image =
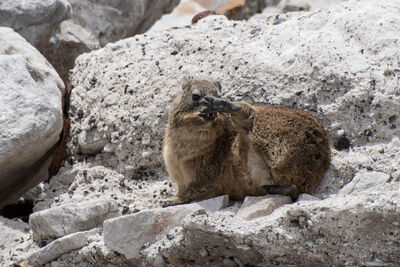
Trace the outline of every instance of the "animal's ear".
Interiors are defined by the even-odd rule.
[[[192,80],[193,80],[192,78],[188,77],[189,78],[185,78],[182,84],[182,90],[184,91],[190,88]]]
[[[190,86],[191,85],[191,81],[185,81],[182,85],[182,89],[183,91],[187,90]]]
[[[215,87],[216,85],[218,97],[222,96],[221,95],[222,86],[221,86],[220,82],[216,81],[218,82],[214,82]]]

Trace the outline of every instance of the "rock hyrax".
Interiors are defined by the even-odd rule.
[[[291,195],[295,199],[300,192],[311,193],[330,165],[330,150],[327,134],[319,120],[308,112],[277,105],[254,105],[242,102],[232,102],[219,99],[220,84],[202,80],[191,80],[183,84],[181,92],[171,106],[163,144],[163,155],[170,178],[177,184],[178,191],[175,199],[165,202],[170,205],[205,199],[225,194],[229,195],[231,199],[242,200],[246,195],[256,196],[270,193]]]

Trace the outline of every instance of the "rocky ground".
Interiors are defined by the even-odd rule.
[[[399,1],[354,0],[335,3],[283,1],[246,21],[234,21],[222,16],[210,16],[193,25],[161,32],[153,31],[122,40],[78,57],[70,77],[73,86],[69,106],[70,131],[67,141],[68,157],[56,176],[36,188],[34,210],[27,223],[0,217],[0,232],[5,233],[0,242],[0,262],[30,266],[291,266],[396,266],[400,264],[399,222],[400,206],[400,72],[398,48],[400,28]],[[191,77],[220,81],[224,98],[254,103],[281,104],[306,110],[319,117],[331,136],[332,162],[329,170],[313,195],[303,195],[294,203],[282,196],[249,197],[243,202],[233,202],[226,196],[176,207],[162,208],[161,201],[172,197],[176,190],[165,171],[160,152],[163,132],[169,106],[184,80]],[[21,54],[10,45],[1,50],[3,55]],[[36,85],[42,81],[29,71],[32,67],[24,63]],[[31,62],[26,54],[21,60]],[[0,124],[5,123],[4,116],[0,117]],[[8,72],[2,67],[0,74]],[[0,132],[3,141],[6,134]]]

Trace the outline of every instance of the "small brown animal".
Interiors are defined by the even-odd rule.
[[[177,184],[178,191],[175,199],[166,201],[164,205],[171,205],[209,198],[226,194],[232,199],[240,200],[249,195],[254,196],[264,195],[270,193],[290,195],[294,199],[302,192],[311,193],[330,165],[330,150],[327,134],[318,119],[309,113],[303,111],[276,105],[253,105],[242,102],[232,102],[219,99],[221,85],[203,80],[192,80],[183,84],[182,90],[171,106],[163,144],[163,155],[170,178]]]

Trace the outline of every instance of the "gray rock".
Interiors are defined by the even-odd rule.
[[[332,165],[316,196],[335,193],[358,171],[359,166],[370,166],[374,169],[390,173],[397,164],[396,159],[400,149],[395,144],[395,137],[400,135],[400,119],[389,120],[400,108],[400,81],[396,78],[399,72],[388,72],[386,66],[397,65],[397,45],[388,41],[396,28],[398,17],[393,11],[393,3],[388,1],[376,8],[376,0],[368,0],[364,6],[355,1],[349,1],[325,10],[302,13],[289,13],[285,15],[286,22],[273,26],[274,17],[253,23],[228,20],[221,16],[211,16],[203,19],[190,28],[181,28],[161,33],[153,32],[123,40],[91,53],[80,56],[71,76],[74,87],[71,97],[71,141],[68,145],[72,157],[80,152],[76,141],[81,130],[94,127],[110,136],[110,142],[114,144],[115,152],[108,156],[103,152],[96,153],[97,162],[115,168],[127,177],[133,175],[132,170],[143,168],[153,170],[159,178],[165,175],[160,148],[169,105],[186,77],[221,81],[223,98],[254,103],[281,104],[307,110],[321,119],[327,130],[333,133],[343,129],[353,148],[347,152],[333,149]],[[118,103],[108,106],[100,100],[111,94],[118,94]],[[390,27],[377,26],[374,17],[378,12]],[[365,37],[365,28],[370,29],[369,33],[376,37],[374,43]],[[91,116],[96,118],[96,125],[89,124]],[[96,77],[97,83],[93,86],[90,82],[92,77]],[[347,25],[364,25],[349,29]],[[226,36],[236,36],[235,40],[231,40]],[[138,157],[144,150],[146,157]],[[261,29],[255,34],[250,33],[255,29]],[[385,153],[378,152],[383,146]],[[351,47],[345,40],[354,43]],[[344,37],[339,39],[334,33]],[[145,139],[151,142],[142,143]],[[177,46],[181,47],[178,53]]]
[[[117,205],[114,200],[102,200],[98,201],[95,201],[77,204],[67,204],[30,214],[29,223],[33,232],[35,239],[61,237],[71,233],[91,229],[100,226],[104,220],[115,217],[120,215]]]
[[[289,196],[275,195],[267,195],[265,196],[255,197],[247,196],[237,214],[239,216],[246,220],[250,220],[261,217],[266,216],[272,213],[276,209],[286,204],[290,204],[293,202]]]
[[[122,254],[128,259],[140,258],[140,250],[147,244],[151,244],[162,238],[173,228],[181,224],[183,218],[189,214],[202,209],[199,205],[191,204],[165,208],[163,209],[152,209],[129,215],[119,217],[112,219],[106,220],[103,225],[104,229],[104,240],[107,247]]]
[[[225,258],[234,258],[238,265],[269,266],[279,264],[283,266],[322,266],[328,262],[334,265],[363,265],[381,262],[381,266],[396,266],[400,263],[399,256],[400,250],[397,237],[400,233],[398,218],[400,214],[400,191],[387,191],[357,195],[345,195],[332,197],[321,201],[306,201],[282,207],[269,216],[249,221],[237,220],[237,218],[218,213],[210,214],[201,214],[186,217],[180,237],[172,240],[174,242],[159,242],[157,247],[153,248],[154,253],[145,255],[172,258],[177,265],[192,261],[193,266],[223,266]]]
[[[47,44],[39,50],[48,60],[57,71],[64,82],[69,81],[69,70],[74,67],[75,60],[78,55],[89,52],[92,50],[100,48],[100,45],[98,40],[89,30],[70,19],[64,21],[58,26]]]
[[[400,180],[400,170],[392,172],[391,176],[393,181],[395,182],[399,182]]]
[[[104,241],[107,247],[124,255],[128,259],[138,259],[140,256],[140,251],[146,247],[165,237],[168,232],[175,227],[180,226],[184,218],[189,214],[196,212],[204,213],[207,211],[214,212],[224,207],[228,204],[229,200],[227,196],[222,196],[191,204],[175,206],[171,207],[146,210],[138,213],[119,217],[104,221]]]
[[[19,221],[11,220],[0,216],[0,262],[4,264],[11,258],[14,253],[20,255],[25,254],[24,245],[24,241],[28,241],[30,237],[29,232],[29,224]],[[17,249],[21,250],[18,253]]]
[[[65,0],[31,0],[22,2],[10,0],[3,0],[0,4],[0,26],[3,26],[12,28],[21,35],[32,45],[38,48],[45,46],[59,23],[64,20],[70,18],[71,14],[71,5]]]
[[[60,256],[73,250],[81,248],[85,246],[89,243],[91,236],[96,235],[99,230],[94,228],[93,230],[81,232],[73,233],[62,237],[50,243],[44,247],[31,253],[27,258],[28,266],[42,266],[42,265],[52,261]]]
[[[378,190],[384,185],[389,182],[390,178],[390,175],[384,173],[378,172],[358,172],[354,177],[351,182],[345,185],[339,192],[341,194],[350,194],[359,193],[363,191],[374,191]]]
[[[229,196],[227,195],[223,195],[218,197],[217,197],[201,201],[196,203],[206,210],[212,212],[220,210],[228,206],[229,204]]]
[[[80,152],[84,154],[95,154],[103,150],[104,146],[108,144],[108,137],[104,134],[95,130],[90,131],[88,132],[84,130],[78,135],[78,140],[80,148]]]
[[[79,171],[69,189],[77,189],[72,197],[65,191],[52,193],[53,186],[46,189],[45,195],[59,197],[60,201],[77,202],[92,182],[97,192],[90,192],[85,198],[102,198],[96,194],[118,194],[120,204],[143,210],[157,206],[158,197],[164,198],[173,194],[173,186],[163,185],[165,176],[160,150],[163,130],[170,101],[180,89],[183,79],[188,76],[221,81],[223,97],[228,99],[288,105],[307,110],[318,116],[331,133],[344,132],[352,145],[349,149],[341,150],[332,149],[332,165],[325,178],[314,194],[332,197],[319,201],[302,201],[281,207],[268,216],[247,221],[234,216],[239,205],[235,204],[222,211],[206,214],[202,211],[185,217],[183,227],[177,227],[149,247],[140,251],[142,264],[164,264],[164,259],[172,259],[175,265],[222,266],[227,258],[239,265],[269,266],[273,265],[290,266],[296,265],[319,266],[329,263],[338,266],[349,265],[377,264],[399,266],[399,192],[395,182],[377,191],[363,191],[356,195],[335,195],[358,172],[368,167],[388,174],[397,168],[400,151],[400,120],[394,116],[400,108],[399,75],[396,67],[400,60],[394,32],[400,32],[400,21],[396,4],[388,0],[351,0],[325,10],[286,13],[283,22],[274,25],[276,16],[255,22],[233,22],[218,16],[205,18],[195,25],[162,33],[150,33],[121,41],[80,57],[72,74],[74,88],[71,101],[71,139],[68,145],[73,169]],[[78,135],[83,130],[95,129],[108,135],[115,148],[115,153],[100,152],[93,156],[85,156],[85,162],[80,162]],[[94,248],[95,244],[63,257],[64,262],[79,262],[78,254],[106,263],[109,255],[118,255],[110,249]],[[111,93],[118,94],[118,102],[108,107],[102,100]],[[94,169],[101,169],[102,175],[94,179]],[[141,157],[143,151],[151,153],[149,157]],[[336,142],[332,134],[331,145]],[[120,245],[127,250],[125,242]],[[136,180],[131,181],[134,172]]]
[[[61,130],[63,121],[61,107],[61,96],[64,90],[63,82],[55,71],[42,55],[25,40],[10,28],[0,27],[0,85],[0,206],[15,200],[21,195],[48,177],[48,168],[51,159],[49,150],[57,143]]]
[[[107,43],[116,41],[136,34],[145,32],[157,20],[165,13],[169,13],[180,2],[177,0],[169,0],[165,1],[151,0],[128,1],[130,0],[104,1],[95,2],[88,0],[69,0],[73,8],[72,20],[76,23],[81,25],[93,33],[103,47]]]

